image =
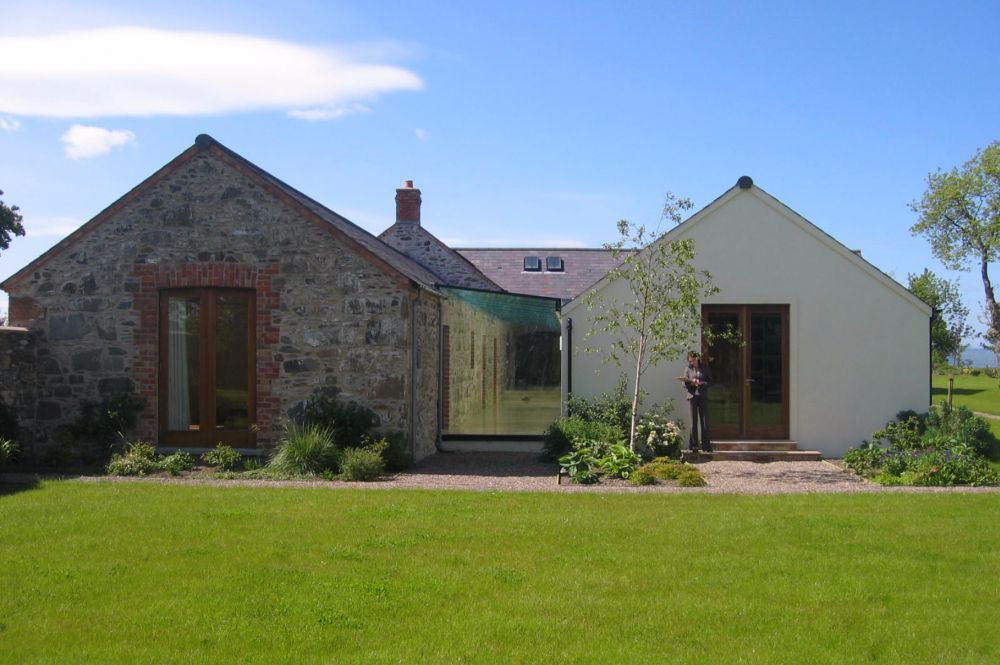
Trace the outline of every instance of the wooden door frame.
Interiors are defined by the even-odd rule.
[[[159,290],[159,322],[158,395],[159,441],[162,445],[182,447],[212,447],[220,442],[240,448],[252,448],[256,446],[256,432],[253,426],[256,420],[256,295],[253,289],[202,287],[188,288],[167,288]],[[168,304],[171,297],[198,298],[202,312],[199,351],[202,378],[199,406],[201,414],[199,430],[182,431],[167,430],[169,385],[168,378],[169,321]],[[216,428],[215,386],[216,382],[216,359],[215,355],[217,308],[219,296],[238,296],[247,300],[248,311],[247,332],[248,356],[247,361],[248,415],[251,426],[246,430],[220,430]]]
[[[707,329],[709,313],[723,313],[736,314],[739,320],[740,338],[739,381],[740,391],[739,422],[736,439],[787,440],[790,433],[790,404],[791,400],[790,387],[790,305],[727,304],[729,305],[702,305],[702,321],[703,329]],[[775,427],[753,426],[750,416],[750,385],[748,381],[750,374],[750,318],[752,313],[779,313],[782,321],[782,374],[783,396],[782,413],[783,425]],[[703,335],[702,348],[703,355],[709,358],[709,368],[713,369],[708,347]],[[711,412],[709,415],[711,429]]]

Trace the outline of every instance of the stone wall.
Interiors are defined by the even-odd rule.
[[[0,402],[11,407],[19,414],[20,436],[22,445],[27,453],[32,453],[34,424],[36,409],[43,412],[47,407],[39,406],[36,398],[37,368],[37,337],[35,333],[23,328],[0,327]]]
[[[451,286],[499,291],[502,290],[487,278],[464,257],[444,244],[416,222],[404,221],[398,222],[378,236],[382,241],[425,266],[439,277],[444,285]]]
[[[158,310],[162,288],[230,287],[255,291],[258,447],[272,443],[281,417],[320,386],[338,388],[342,399],[354,400],[376,411],[386,429],[408,432],[409,320],[414,287],[389,275],[342,240],[325,222],[309,219],[216,148],[202,149],[188,159],[175,161],[102,214],[103,220],[78,232],[36,270],[9,284],[12,321],[39,333],[47,353],[39,361],[38,416],[47,431],[73,418],[81,401],[97,399],[116,390],[132,388],[147,399],[137,436],[156,438],[158,431],[159,332]],[[425,438],[431,425],[420,427]]]

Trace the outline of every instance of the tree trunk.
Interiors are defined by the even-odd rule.
[[[639,403],[641,371],[645,345],[645,338],[641,338],[639,352],[636,364],[636,370],[634,380],[634,386],[631,411],[631,416],[629,438],[629,447],[632,452],[636,452],[635,442],[637,421],[637,412]]]
[[[988,273],[988,263],[985,254],[981,254],[981,277],[983,282],[985,293],[989,328],[988,332],[989,338],[993,345],[995,354],[1000,362],[1000,312],[998,312],[993,288]]]

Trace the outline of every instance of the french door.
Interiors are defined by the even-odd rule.
[[[210,448],[220,442],[239,447],[253,447],[255,443],[255,386],[254,295],[252,291],[232,289],[171,289],[160,292],[159,399],[160,443],[166,445]]]
[[[703,309],[703,324],[714,335],[706,335],[703,351],[708,358],[713,382],[709,391],[709,417],[713,439],[787,439],[789,435],[789,365],[788,305],[705,305]]]

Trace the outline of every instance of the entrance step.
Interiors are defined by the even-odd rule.
[[[795,441],[721,441],[712,443],[715,450],[711,453],[684,451],[683,455],[685,460],[692,461],[740,461],[763,462],[790,461],[822,461],[822,454],[818,451],[800,451]]]

